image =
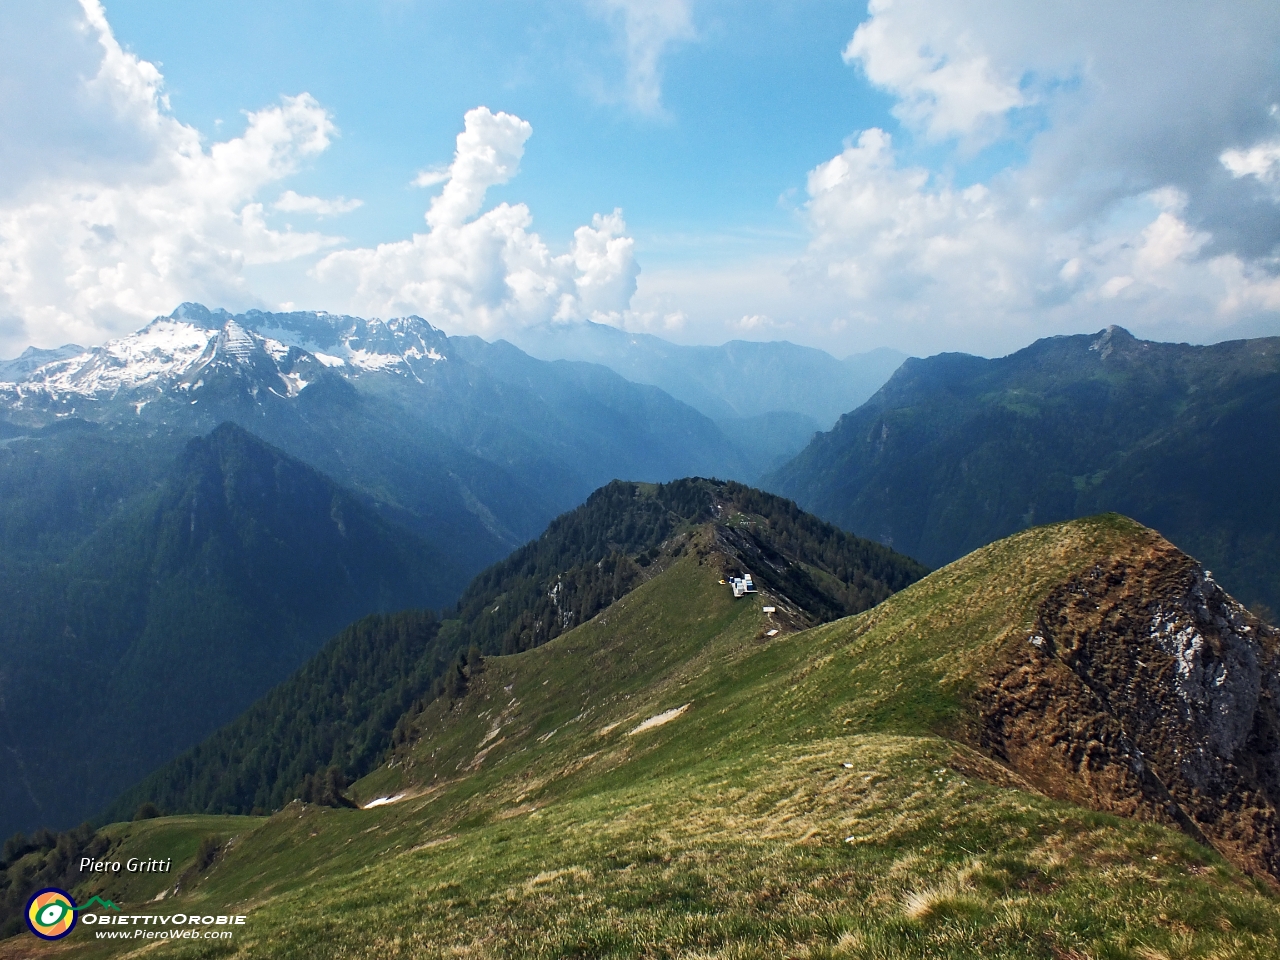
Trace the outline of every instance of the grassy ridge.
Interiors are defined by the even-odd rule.
[[[421,738],[357,787],[362,798],[403,793],[399,802],[356,812],[293,805],[246,836],[174,905],[249,911],[250,922],[231,944],[165,946],[161,955],[191,957],[837,957],[1248,958],[1280,956],[1280,896],[1179,833],[1048,800],[960,741],[975,680],[1052,586],[1102,558],[1146,550],[1156,535],[1122,518],[1111,516],[1027,531],[944,568],[860,616],[766,641],[761,601],[734,601],[694,550],[590,623],[524,655],[488,659],[464,699],[435,705],[419,719]],[[105,951],[82,937],[72,957]],[[682,708],[669,722],[638,731],[643,722]]]
[[[853,536],[800,510],[794,503],[735,482],[690,478],[657,485],[615,481],[595,491],[582,506],[555,519],[540,537],[478,575],[464,593],[443,632],[462,650],[474,645],[487,654],[514,653],[536,647],[585,622],[656,572],[644,569],[657,561],[661,567],[684,550],[686,535],[698,526],[712,521],[747,533],[741,546],[787,570],[788,583],[813,623],[863,611],[928,572],[918,563],[879,544]],[[768,563],[754,565],[757,576],[770,574]],[[797,580],[797,564],[813,571]],[[813,574],[826,581],[825,590],[813,583]]]
[[[363,776],[383,762],[387,749],[404,741],[409,722],[438,696],[456,701],[467,685],[465,663],[480,656],[536,647],[586,621],[668,566],[696,542],[698,556],[754,569],[760,583],[785,591],[790,625],[820,622],[863,610],[923,575],[924,568],[882,546],[858,539],[800,511],[794,504],[732,482],[692,479],[654,485],[616,481],[595,492],[584,505],[554,520],[544,535],[476,577],[453,617],[440,626],[429,614],[409,612],[365,618],[331,640],[307,665],[213,735],[160,768],[115,801],[107,815],[126,818],[144,801],[178,813],[255,814],[277,810],[292,798],[308,796],[300,786],[306,777],[331,766],[348,780]],[[610,641],[593,626],[572,646],[590,674]],[[617,685],[618,672],[606,662],[596,675],[596,685]],[[694,620],[698,611],[682,609],[674,618],[680,627]],[[429,717],[444,721],[438,709]]]

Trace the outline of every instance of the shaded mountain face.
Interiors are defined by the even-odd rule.
[[[1152,526],[1207,563],[1247,603],[1280,604],[1280,487],[1270,481],[1280,466],[1280,339],[1237,341],[1205,347],[1140,341],[1113,327],[1096,335],[1050,338],[997,361],[956,354],[907,361],[882,390],[768,479],[766,485],[846,529],[879,540],[936,567],[1030,524],[1114,510]]]
[[[536,361],[507,344],[447,336],[418,317],[381,321],[319,313],[270,314],[256,311],[235,315],[188,303],[130,337],[9,374],[13,379],[0,385],[0,411],[14,427],[40,426],[69,416],[191,436],[231,420],[383,505],[387,516],[434,540],[452,544],[462,565],[473,573],[539,533],[551,518],[584,499],[591,490],[619,475],[654,481],[695,473],[737,476],[752,472],[744,457],[706,417],[654,388],[635,385],[599,366]]]
[[[370,611],[444,605],[457,592],[457,570],[420,537],[387,523],[366,501],[230,423],[187,443],[167,471],[141,457],[134,474],[119,470],[119,486],[135,492],[122,506],[111,489],[87,493],[79,483],[65,484],[80,525],[29,518],[26,552],[6,546],[0,622],[0,833],[35,826],[65,826],[97,812],[123,788],[228,720],[306,660],[337,628]],[[67,474],[34,454],[20,459],[32,477]],[[11,444],[17,450],[33,445],[57,459],[58,447],[32,439]],[[119,466],[120,451],[105,442],[101,459]],[[55,485],[50,512],[63,509]],[[89,745],[67,755],[66,744]]]
[[[106,811],[107,820],[127,820],[145,802],[171,813],[263,813],[278,809],[299,795],[305,778],[336,764],[349,778],[369,773],[384,758],[401,718],[433,690],[433,682],[454,666],[455,652],[438,642],[439,620],[429,611],[411,610],[365,617],[333,636],[301,669],[254,702],[234,720],[124,792]]]
[[[275,809],[297,795],[303,777],[336,763],[349,780],[369,774],[404,737],[412,719],[435,700],[460,697],[479,656],[530,650],[574,629],[687,556],[725,578],[751,572],[774,606],[779,633],[864,610],[926,573],[918,564],[879,545],[859,540],[798,510],[794,504],[735,483],[688,478],[659,486],[616,481],[593,493],[584,505],[556,519],[541,537],[477,576],[443,626],[430,619],[411,624],[412,615],[364,620],[332,640],[310,662],[231,723],[130,790],[110,808],[121,818],[146,801],[172,812],[243,813]]]

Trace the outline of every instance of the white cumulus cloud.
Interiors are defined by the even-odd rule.
[[[920,5],[894,4],[892,0],[871,0],[868,9],[871,17],[858,27],[842,55],[847,63],[859,63],[872,83],[890,90],[900,99],[893,113],[935,138],[972,134],[993,121],[1001,120],[1006,112],[1029,102],[1019,86],[1019,75],[1010,69],[1001,74],[967,31],[938,8],[923,9]]]
[[[294,212],[307,213],[319,217],[338,215],[354,211],[363,205],[363,200],[340,197],[329,199],[313,196],[302,196],[291,190],[286,190],[272,205],[273,209],[282,212]]]
[[[665,52],[677,42],[692,40],[696,35],[688,0],[588,0],[597,11],[620,25],[626,61],[626,99],[634,109],[644,114],[659,115],[663,114],[661,61]]]
[[[1280,83],[1272,65],[1280,51],[1280,6],[1173,7],[1150,0],[1039,5],[1034,11],[1010,0],[874,0],[843,55],[893,98],[906,147],[915,139],[929,143],[930,168],[908,161],[889,133],[876,127],[857,132],[839,155],[811,170],[801,215],[810,233],[809,249],[791,271],[791,289],[813,315],[832,314],[850,335],[890,336],[911,349],[1009,349],[1035,336],[1124,323],[1149,336],[1205,340],[1239,329],[1274,332],[1280,260],[1280,157],[1273,109]],[[1005,153],[1001,170],[960,188],[952,168],[986,147]]]
[[[80,0],[78,30],[97,44],[96,70],[64,91],[69,102],[92,114],[107,162],[52,163],[47,174],[32,168],[11,151],[3,160],[23,181],[0,199],[0,356],[30,343],[48,346],[69,341],[93,343],[125,331],[189,298],[233,306],[255,302],[242,279],[246,265],[282,262],[314,253],[338,241],[319,233],[273,229],[256,195],[326,149],[336,129],[327,112],[308,94],[283,98],[279,104],[249,114],[243,135],[205,147],[197,131],[175,119],[169,112],[158,69],[119,47],[98,0]],[[90,57],[85,47],[72,44],[80,61]]]
[[[315,266],[315,276],[356,314],[386,316],[416,312],[453,333],[473,333],[492,338],[533,323],[593,318],[608,322],[627,313],[639,271],[620,210],[600,216],[576,230],[569,251],[556,255],[532,228],[532,216],[526,205],[503,203],[481,214],[487,189],[515,177],[532,126],[518,117],[480,107],[467,112],[442,192],[433,199],[425,216],[429,230],[401,241],[329,253]]]
[[[1156,190],[1134,197],[1105,220],[1091,220],[1064,227],[1054,209],[1026,192],[1016,178],[957,190],[924,169],[901,164],[888,133],[871,128],[836,157],[810,172],[805,214],[812,236],[806,256],[793,269],[792,290],[827,291],[832,310],[843,311],[868,330],[888,325],[903,342],[935,349],[948,344],[994,344],[996,350],[1064,329],[1090,329],[1115,321],[1160,335],[1186,335],[1178,321],[1194,323],[1203,338],[1239,319],[1240,310],[1265,304],[1275,283],[1264,276],[1252,279],[1237,255],[1199,256],[1212,237],[1183,220],[1186,199],[1174,190]]]
[[[1280,141],[1259,144],[1247,149],[1230,149],[1223,152],[1220,157],[1223,166],[1236,178],[1252,176],[1264,181],[1280,180]]]
[[[488,187],[507,183],[517,173],[526,141],[532,133],[532,125],[517,117],[501,112],[495,114],[483,107],[469,111],[464,118],[464,131],[458,135],[455,157],[450,167],[443,191],[433,200],[426,216],[428,224],[433,227],[450,227],[460,225],[480,211]]]

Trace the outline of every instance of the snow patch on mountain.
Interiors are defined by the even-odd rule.
[[[31,391],[90,396],[112,395],[122,390],[133,390],[182,373],[193,366],[207,350],[217,333],[178,319],[159,318],[135,334],[110,341],[103,346],[44,364],[31,372],[19,386]]]
[[[422,318],[409,317],[386,320],[361,318],[324,312],[279,314],[250,311],[238,319],[257,334],[306,352],[327,367],[341,367],[368,372],[397,372],[415,377],[418,360],[433,363],[446,360],[448,355],[447,336]]]
[[[264,336],[263,341],[263,346],[270,357],[278,364],[285,360],[288,356],[291,348],[279,341]]]
[[[249,335],[247,331],[232,319],[223,327],[220,345],[225,351],[242,363],[248,363],[254,351],[254,338]]]
[[[405,361],[405,357],[382,353],[376,353],[360,349],[350,350],[347,361],[352,365],[364,370],[373,371],[380,371],[397,365]]]
[[[189,303],[130,335],[89,350],[71,346],[52,351],[29,350],[18,360],[0,362],[0,398],[7,397],[12,404],[68,401],[78,397],[105,399],[141,391],[146,396],[128,398],[137,416],[149,400],[169,390],[198,391],[217,370],[244,377],[284,397],[295,397],[314,380],[315,371],[326,367],[351,378],[369,374],[393,374],[419,380],[428,368],[449,358],[448,336],[421,318],[367,319],[321,312],[268,313],[254,310],[238,315]]]

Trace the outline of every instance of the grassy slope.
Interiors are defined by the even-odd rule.
[[[136,909],[164,893],[167,900],[173,887],[182,882],[184,873],[191,868],[204,837],[213,837],[223,845],[251,832],[263,822],[263,818],[222,816],[177,816],[107,826],[106,832],[116,843],[104,858],[123,863],[135,857],[141,860],[172,858],[171,870],[165,873],[122,873],[117,876],[98,874],[72,891],[81,903],[96,895],[118,902],[128,909]]]
[[[760,603],[731,600],[712,569],[689,556],[592,622],[535,651],[492,660],[448,718],[423,713],[424,737],[409,755],[357,785],[362,798],[408,789],[411,799],[363,812],[290,807],[249,834],[172,908],[249,911],[251,920],[231,945],[164,946],[163,955],[271,957],[562,956],[1119,958],[1280,956],[1280,897],[1176,832],[1090,812],[1030,793],[1001,768],[942,734],[964,731],[968,692],[1002,642],[1026,628],[1034,605],[1053,584],[1104,557],[1145,549],[1154,534],[1118,517],[1027,530],[943,569],[863,615],[763,643]],[[689,703],[688,711],[663,726],[629,736],[639,721]],[[84,938],[77,956],[96,952]]]

